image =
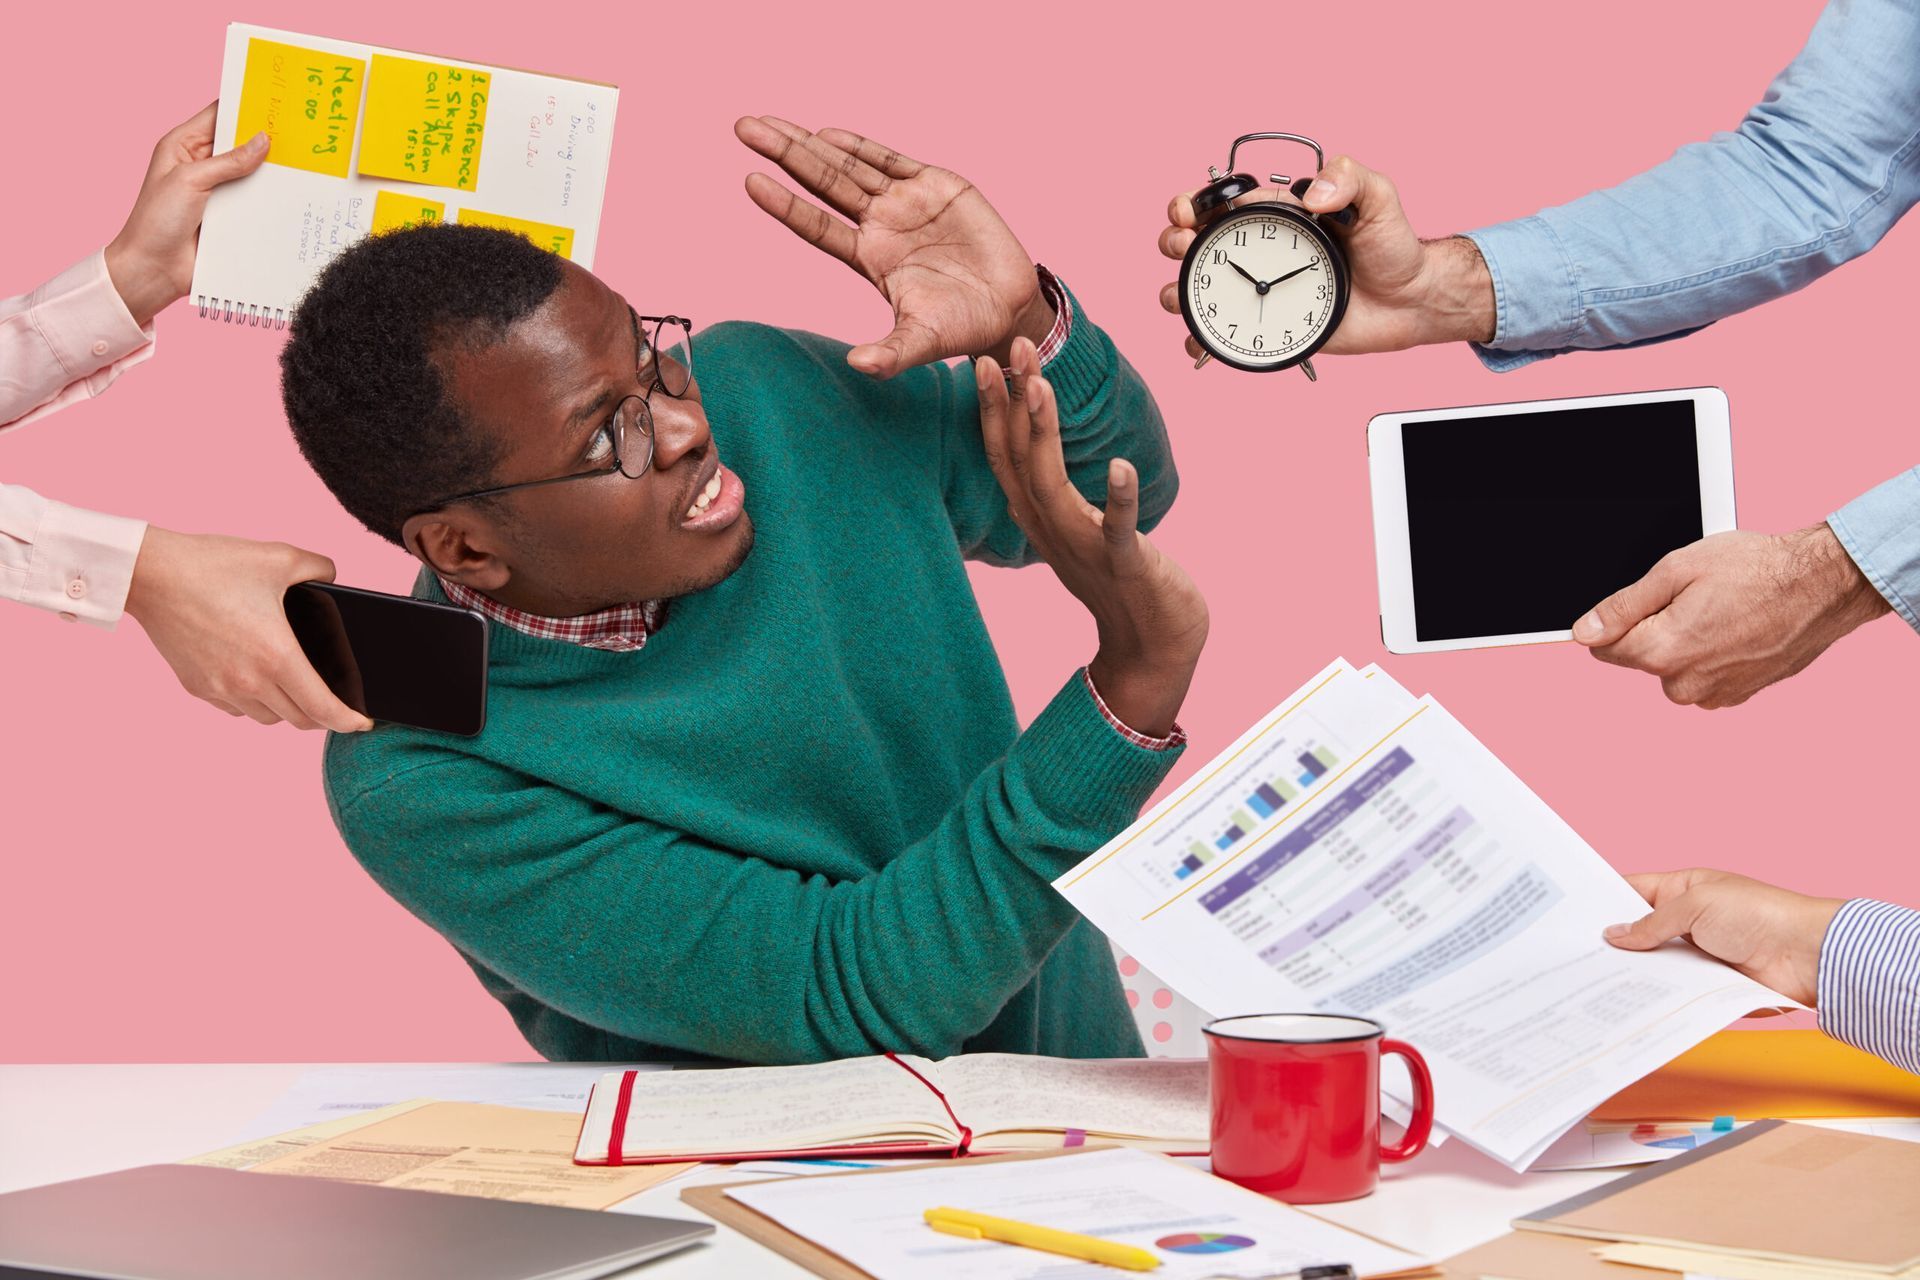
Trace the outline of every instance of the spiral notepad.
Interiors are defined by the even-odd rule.
[[[425,222],[442,221],[507,227],[587,268],[593,264],[619,91],[613,86],[234,23],[227,32],[214,146],[222,151],[264,129],[272,142],[267,160],[255,174],[215,190],[206,212],[191,295],[202,316],[254,326],[283,327],[299,299],[331,258],[365,235]]]

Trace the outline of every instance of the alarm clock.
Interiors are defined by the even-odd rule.
[[[1225,175],[1209,166],[1210,183],[1193,196],[1198,231],[1184,258],[1178,288],[1182,316],[1202,351],[1195,368],[1214,360],[1247,372],[1271,372],[1298,366],[1311,381],[1317,378],[1310,359],[1337,329],[1350,299],[1350,273],[1344,252],[1327,224],[1351,225],[1355,214],[1351,208],[1320,216],[1278,198],[1233,206],[1232,201],[1261,188],[1255,176],[1234,170],[1238,147],[1252,141],[1279,140],[1300,143],[1314,150],[1316,175],[1325,166],[1323,150],[1315,140],[1288,132],[1244,134],[1233,142]],[[1313,178],[1273,174],[1272,184],[1302,198]]]

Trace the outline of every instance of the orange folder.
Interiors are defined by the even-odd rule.
[[[1589,1123],[1702,1122],[1729,1115],[1741,1120],[1920,1116],[1920,1078],[1814,1030],[1731,1030],[1717,1033],[1650,1075],[1610,1098],[1592,1113]]]

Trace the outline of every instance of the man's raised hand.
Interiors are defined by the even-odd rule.
[[[873,283],[894,309],[895,324],[885,338],[853,347],[847,359],[856,369],[884,379],[921,364],[963,355],[1008,358],[1014,337],[1042,340],[1055,319],[1028,253],[978,189],[957,173],[917,161],[877,141],[837,128],[814,133],[775,116],[748,116],[736,121],[735,134],[751,149],[770,160],[822,204],[804,198],[764,173],[749,174],[745,186],[754,203],[803,239],[846,264]]]
[[[1023,338],[1012,343],[1012,389],[997,362],[986,356],[976,362],[982,432],[987,460],[1007,499],[1010,514],[1033,547],[1095,619],[1099,645],[1088,671],[1111,711],[1133,730],[1158,736],[1170,732],[1190,684],[1209,626],[1207,604],[1188,575],[1138,530],[1139,480],[1133,464],[1118,458],[1110,462],[1105,510],[1093,506],[1074,486],[1066,470],[1054,391],[1041,373],[1034,344]]]

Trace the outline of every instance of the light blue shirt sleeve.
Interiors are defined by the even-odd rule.
[[[1920,912],[1865,898],[1846,902],[1830,924],[1822,944],[1818,970],[1816,1002],[1820,1029],[1836,1038],[1878,1056],[1910,1072],[1920,1073]]]
[[[1908,624],[1920,631],[1920,466],[1888,480],[1829,516],[1827,523],[1866,578]]]
[[[1712,322],[1796,290],[1875,245],[1920,197],[1920,6],[1909,0],[1832,0],[1799,55],[1776,79],[1735,131],[1683,147],[1665,162],[1622,183],[1536,214],[1469,233],[1489,265],[1497,303],[1494,341],[1474,349],[1488,367],[1500,373],[1569,350],[1631,347],[1682,336]]]

